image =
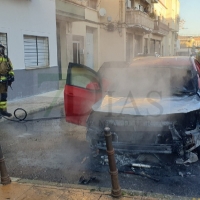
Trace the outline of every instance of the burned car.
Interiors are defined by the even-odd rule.
[[[67,78],[64,94],[66,120],[73,123],[87,126],[87,139],[94,148],[106,150],[106,146],[104,134],[104,128],[109,127],[112,134],[113,146],[116,151],[134,153],[174,154],[185,162],[194,162],[198,160],[197,154],[200,154],[200,91],[200,63],[193,57],[148,57],[135,59],[132,63],[118,62],[106,62],[97,72],[83,65],[73,63],[69,63]]]

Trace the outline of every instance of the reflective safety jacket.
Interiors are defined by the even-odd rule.
[[[3,93],[7,93],[8,85],[7,78],[10,76],[14,77],[13,67],[11,62],[9,58],[6,56],[4,56],[0,55],[0,94]]]
[[[0,55],[0,80],[2,81],[6,81],[8,76],[14,76],[14,73],[12,64],[10,60],[7,56],[4,56]]]

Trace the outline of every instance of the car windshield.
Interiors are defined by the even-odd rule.
[[[132,67],[123,69],[119,69],[113,73],[109,80],[111,84],[110,85],[109,90],[112,94],[112,96],[117,96],[128,97],[126,96],[131,95],[134,97],[146,98],[152,96],[158,96],[167,97],[177,95],[191,95],[195,93],[195,86],[193,81],[191,67],[170,66],[163,66],[161,67]]]

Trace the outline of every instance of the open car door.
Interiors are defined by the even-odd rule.
[[[99,78],[96,72],[88,67],[85,66],[80,64],[73,63],[69,63],[67,74],[67,78],[65,87],[64,92],[64,101],[65,111],[66,121],[77,124],[81,125],[85,125],[89,114],[90,114],[92,105],[98,101],[101,98],[102,92]]]

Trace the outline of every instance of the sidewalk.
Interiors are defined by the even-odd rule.
[[[11,184],[3,186],[4,185],[0,185],[0,199],[3,200],[60,200],[111,200],[117,199],[110,196],[111,192],[109,188],[92,188],[88,186],[80,185],[71,185],[67,184],[63,185],[41,181],[22,180],[13,178]],[[189,200],[189,198],[167,196],[156,194],[149,196],[137,191],[128,191],[122,190],[122,196],[119,200],[176,200]]]
[[[57,90],[41,94],[30,97],[25,98],[8,102],[8,112],[12,113],[13,115],[10,119],[15,118],[14,116],[14,111],[18,108],[22,108],[29,114],[36,112],[45,110],[49,108],[50,107],[58,106],[59,105],[63,105],[64,107],[64,98],[63,89],[61,90]],[[0,122],[5,121],[5,120],[3,117],[1,120],[0,118]],[[19,111],[18,113],[17,111],[17,115],[20,116],[20,112],[22,114],[24,114]]]

